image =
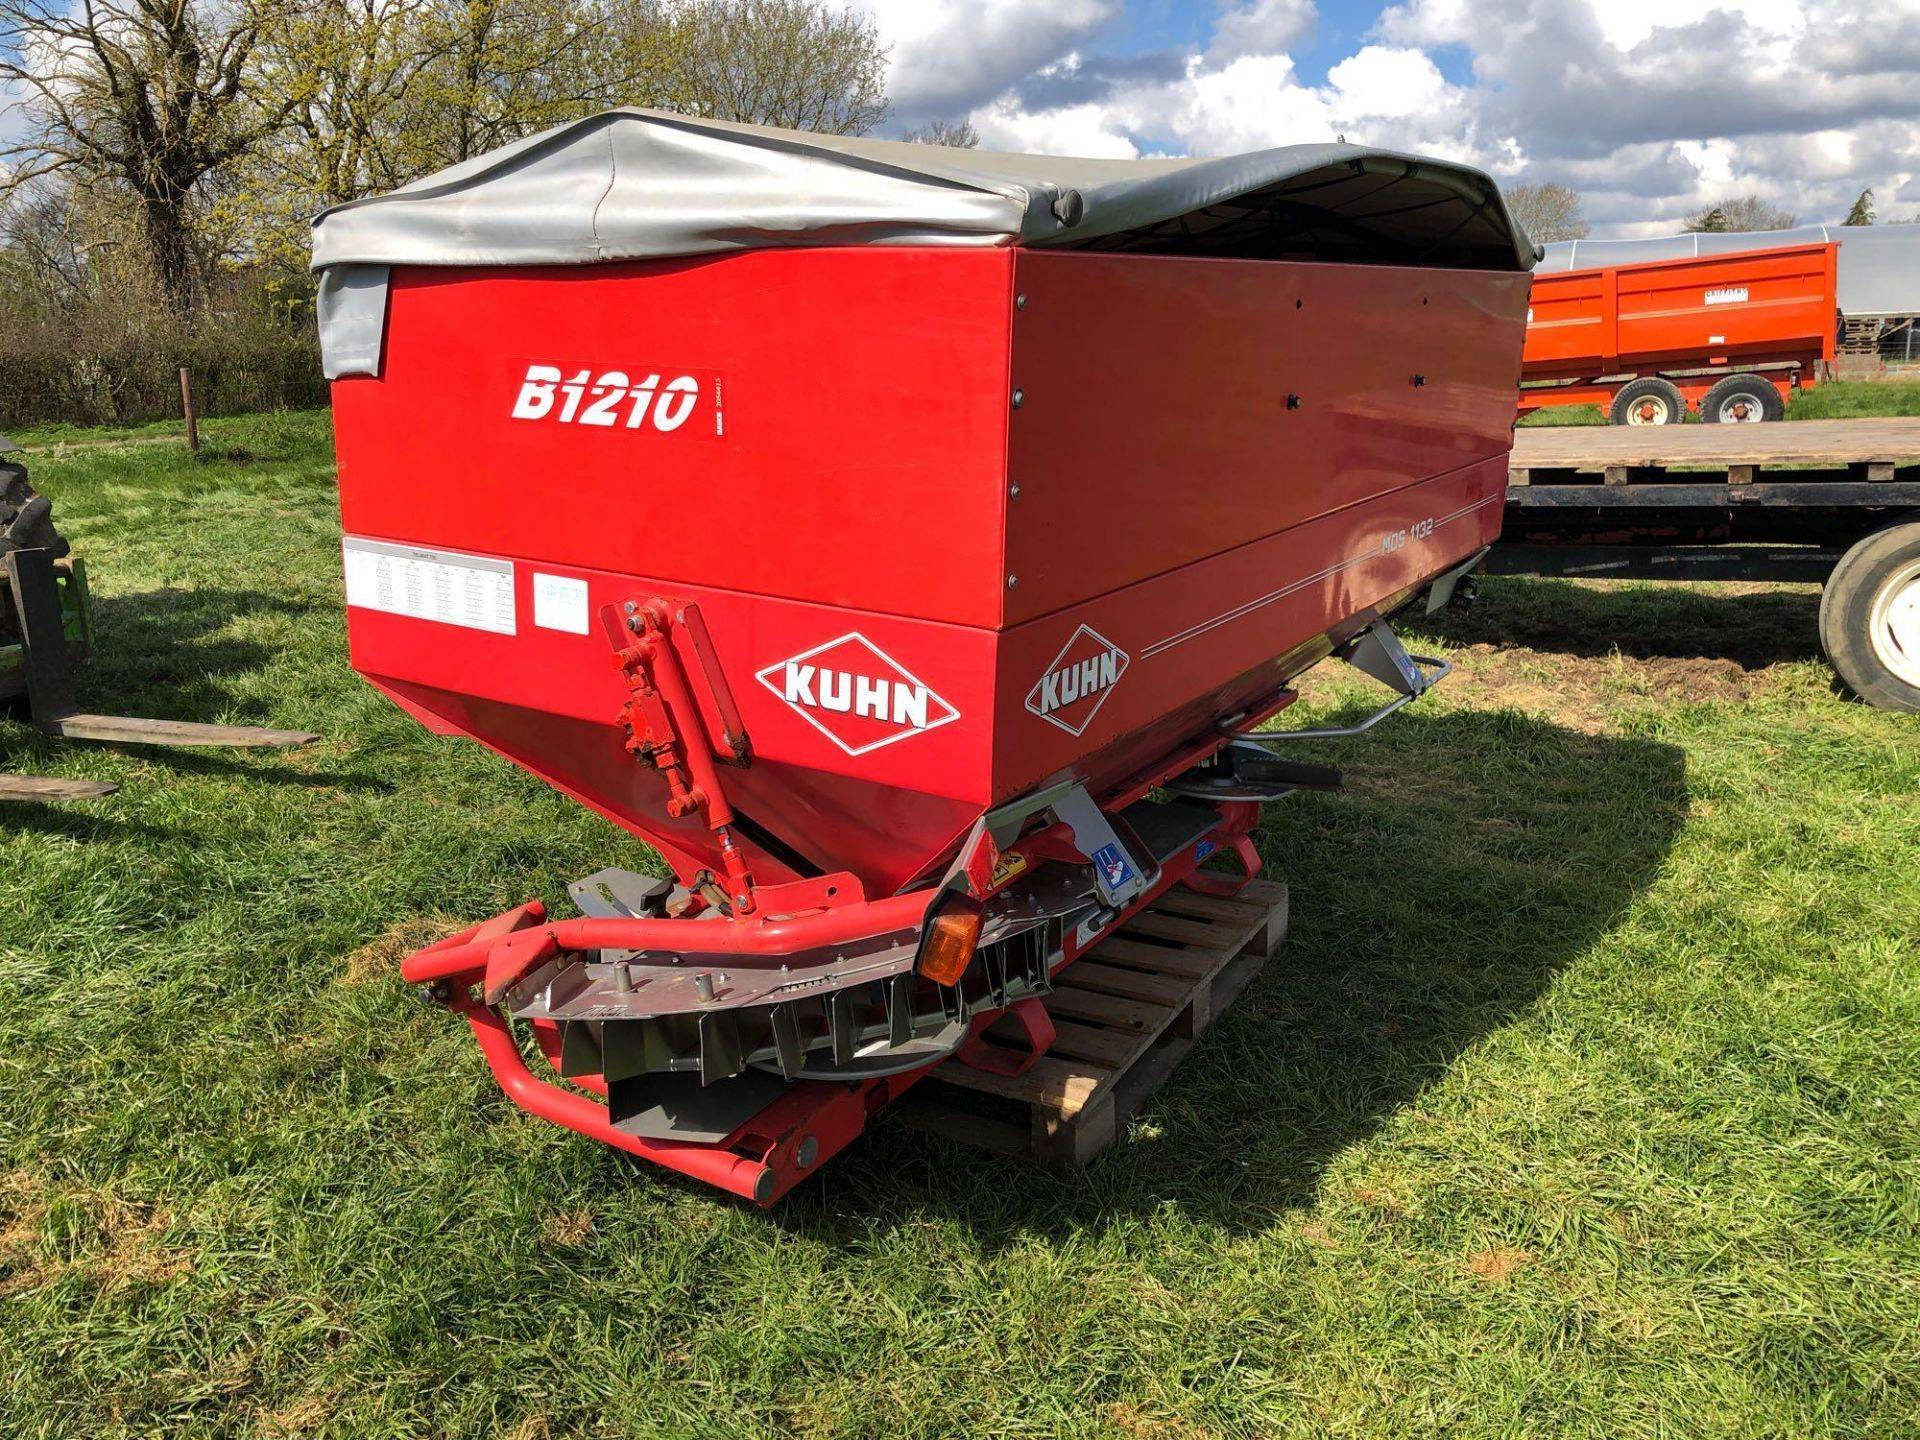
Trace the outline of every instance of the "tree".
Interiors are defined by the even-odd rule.
[[[0,81],[23,97],[14,104],[27,123],[16,139],[0,145],[0,193],[8,193],[48,175],[69,171],[85,184],[121,189],[131,201],[156,279],[175,311],[191,310],[200,285],[202,256],[195,232],[195,209],[204,180],[279,129],[301,99],[300,79],[269,93],[257,84],[261,36],[294,0],[76,0],[0,0]]]
[[[1868,188],[1862,191],[1853,204],[1842,225],[1852,227],[1873,225],[1875,220],[1872,189]]]
[[[1797,217],[1792,213],[1774,206],[1754,194],[1718,202],[1689,217],[1684,228],[1691,232],[1751,232],[1791,229],[1797,222]]]
[[[885,49],[877,43],[872,21],[811,0],[307,0],[266,41],[268,84],[306,80],[288,123],[218,177],[219,227],[235,241],[231,254],[299,266],[309,242],[307,218],[317,209],[393,188],[536,131],[614,106],[639,105],[719,118],[858,133],[884,116]]]
[[[975,148],[979,142],[979,135],[968,119],[952,120],[936,119],[908,130],[902,138],[908,142],[962,148]]]
[[[1514,185],[1502,191],[1509,210],[1531,239],[1541,244],[1580,239],[1589,235],[1590,226],[1582,214],[1582,199],[1578,192],[1558,181]]]
[[[880,39],[874,19],[863,11],[846,11],[823,0],[678,0],[661,8],[672,29],[669,46],[676,62],[669,103],[701,117],[849,135],[864,134],[887,117],[889,110],[884,83],[889,49]]]

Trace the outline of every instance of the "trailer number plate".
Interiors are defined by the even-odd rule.
[[[348,537],[342,543],[347,605],[506,635],[516,635],[514,567],[509,561]]]
[[[1705,291],[1704,303],[1709,306],[1722,304],[1743,303],[1749,301],[1750,291],[1748,287],[1740,286]]]

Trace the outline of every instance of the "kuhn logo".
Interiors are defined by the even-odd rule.
[[[580,368],[570,375],[559,366],[529,363],[510,413],[512,418],[610,429],[723,436],[724,430],[721,377],[706,373],[661,374]],[[703,406],[707,413],[696,418]]]
[[[755,678],[849,755],[860,755],[959,719],[959,711],[858,632],[852,632],[758,671]]]
[[[1083,624],[1079,627],[1026,697],[1025,706],[1030,712],[1076,736],[1083,734],[1129,665],[1129,656],[1112,642]]]

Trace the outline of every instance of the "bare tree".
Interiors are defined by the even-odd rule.
[[[890,113],[884,86],[888,54],[870,14],[843,10],[822,0],[685,0],[665,7],[674,27],[679,78],[668,103],[703,117],[840,134],[865,134]]]
[[[1511,185],[1502,192],[1511,213],[1533,241],[1543,244],[1585,238],[1590,232],[1590,226],[1583,214],[1581,195],[1569,186],[1556,182]]]
[[[1684,229],[1695,232],[1749,232],[1792,229],[1797,222],[1797,215],[1762,200],[1757,194],[1723,200],[1707,207],[1687,219]]]
[[[908,142],[962,148],[975,148],[979,143],[979,135],[969,120],[963,118],[959,120],[936,119],[908,130],[902,138]]]
[[[194,209],[202,181],[284,124],[300,98],[298,81],[265,99],[256,82],[262,33],[294,0],[56,0],[0,0],[0,80],[24,97],[13,105],[27,121],[24,131],[0,147],[0,193],[61,171],[124,191],[134,207],[156,277],[175,310],[190,310],[199,288],[201,258],[194,231]]]

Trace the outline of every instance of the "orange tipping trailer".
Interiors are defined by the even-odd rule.
[[[1833,361],[1837,316],[1837,242],[1809,244],[1534,275],[1532,284],[1518,405],[1521,415],[1552,405],[1599,404],[1614,424],[1647,425],[1679,423],[1690,408],[1712,423],[1744,423],[1781,418],[1792,390],[1817,383],[1821,363]]]

